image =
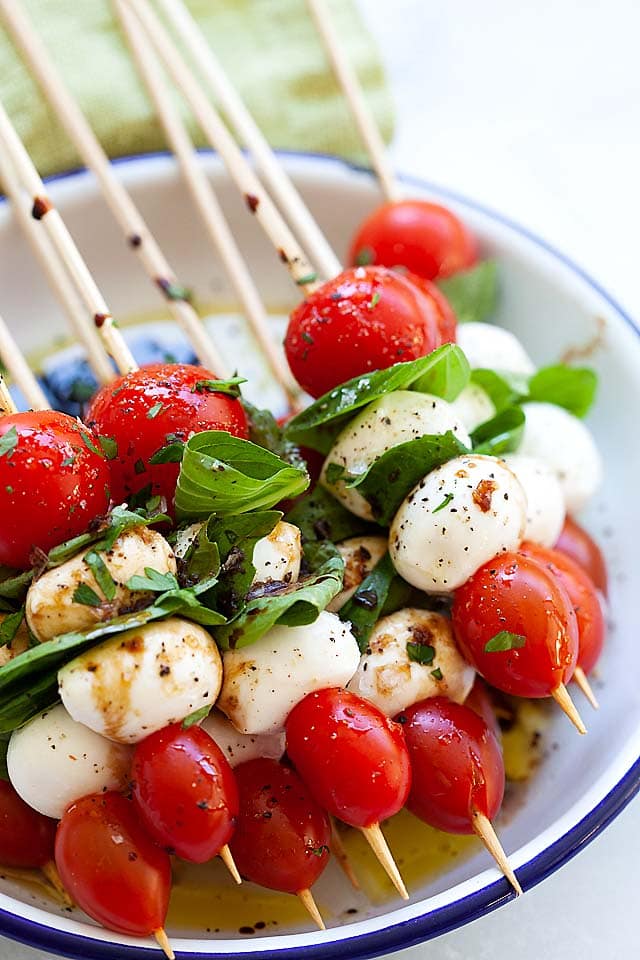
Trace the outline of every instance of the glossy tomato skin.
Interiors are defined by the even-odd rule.
[[[18,443],[0,458],[0,564],[18,568],[29,568],[31,551],[36,547],[46,552],[59,543],[85,532],[90,522],[107,511],[109,503],[110,469],[96,436],[79,421],[55,411],[39,411],[4,415],[0,420],[0,438],[13,431]]]
[[[441,343],[457,343],[457,320],[454,312],[448,300],[435,283],[414,273],[407,272],[403,275],[420,290],[423,295],[432,301],[436,309],[437,316],[436,320],[439,331]]]
[[[608,581],[607,570],[604,558],[598,545],[584,529],[571,518],[567,517],[562,531],[554,549],[567,555],[585,571],[597,588],[606,596],[608,592]]]
[[[358,827],[367,827],[391,817],[403,807],[408,796],[411,780],[409,757],[401,726],[388,718],[372,704],[344,689],[328,688],[307,695],[291,712],[286,723],[287,751],[291,761],[321,806],[346,823]]]
[[[240,401],[227,395],[210,391],[197,385],[217,377],[202,367],[185,364],[153,364],[118,378],[100,389],[89,405],[85,420],[97,433],[115,439],[117,446],[117,455],[110,463],[113,501],[117,503],[127,501],[134,495],[149,487],[148,496],[163,495],[171,507],[180,465],[176,462],[149,464],[152,457],[174,441],[185,442],[194,433],[209,430],[223,430],[244,439],[248,438],[247,419]]]
[[[472,710],[481,717],[490,729],[498,741],[501,743],[502,733],[489,688],[486,683],[480,676],[476,675],[472,689],[464,702],[465,706]]]
[[[578,664],[587,675],[594,668],[602,652],[605,638],[605,622],[601,604],[595,586],[583,569],[568,556],[557,550],[549,549],[533,543],[526,542],[521,545],[520,552],[539,562],[560,580],[568,594],[576,615],[579,638]]]
[[[490,684],[507,693],[519,696],[536,698],[549,696],[560,684],[569,682],[576,666],[578,651],[578,627],[573,607],[565,589],[556,577],[535,560],[520,554],[504,553],[479,569],[455,594],[452,612],[452,621],[457,641],[462,654]],[[500,651],[486,652],[485,644],[504,631],[526,638],[523,646]]]
[[[455,214],[439,204],[415,199],[386,203],[374,210],[361,225],[352,242],[349,257],[351,263],[370,263],[393,267],[402,266],[411,272],[432,280],[450,275],[473,266],[478,260],[477,244],[473,236]]]
[[[316,398],[353,377],[426,355],[441,344],[438,322],[439,310],[434,300],[427,297],[405,277],[383,267],[361,267],[346,270],[322,286],[292,312],[285,339],[285,350],[292,372],[302,387]]]
[[[132,802],[114,791],[88,796],[69,806],[60,822],[56,838],[55,853],[56,864],[63,883],[72,898],[89,916],[111,930],[136,936],[147,936],[164,926],[171,887],[171,871],[169,856],[153,843],[136,817]]]
[[[403,711],[397,719],[402,724],[411,760],[412,784],[407,806],[419,818],[437,828],[451,833],[470,834],[474,832],[472,822],[473,812],[478,812],[492,820],[499,811],[504,794],[505,776],[503,759],[498,741],[485,721],[470,708],[453,702],[444,697],[435,697],[420,702]]]
[[[0,780],[0,864],[4,866],[24,869],[41,867],[46,863],[53,860],[57,822],[37,812],[24,802],[8,781]]]
[[[238,812],[238,791],[233,773],[227,760],[213,739],[196,725],[184,730],[179,722],[154,733],[136,746],[132,765],[133,797],[138,815],[148,834],[167,851],[191,862],[202,863],[212,859],[232,837]]]
[[[273,759],[258,758],[239,765],[235,769],[240,799],[240,808],[237,830],[231,841],[230,848],[237,867],[243,877],[268,888],[291,894],[310,888],[328,865],[331,833],[330,821],[325,811],[317,804],[296,772]]]

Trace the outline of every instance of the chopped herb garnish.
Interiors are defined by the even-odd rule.
[[[164,405],[162,402],[158,402],[151,407],[147,413],[147,419],[155,419],[163,409]]]
[[[207,392],[222,393],[237,398],[241,396],[240,385],[247,382],[245,378],[236,376],[225,380],[199,380],[192,389],[192,392],[202,393]]]
[[[406,648],[408,657],[411,661],[426,665],[432,664],[435,654],[435,650],[433,646],[412,641],[407,641]]]
[[[99,435],[98,440],[107,460],[114,460],[118,455],[118,447],[115,438],[107,436]]]
[[[328,484],[332,485],[338,482],[345,475],[345,467],[335,462],[328,464],[325,473],[325,479]]]
[[[75,455],[73,455],[69,457],[62,461],[61,466],[64,467],[69,466],[73,466],[75,463],[76,458]]]
[[[96,446],[88,434],[83,431],[80,431],[81,437],[86,447],[91,451],[100,456],[102,456],[101,450]]]
[[[146,465],[142,459],[137,459],[134,464],[134,471],[136,475],[140,475],[146,472]]]
[[[172,590],[179,589],[179,584],[175,576],[171,573],[162,573],[150,567],[145,567],[145,576],[136,575],[131,578],[126,585],[129,590],[136,591],[148,591],[161,593]]]
[[[115,598],[116,592],[116,585],[111,574],[99,553],[94,550],[90,550],[84,557],[84,561],[92,572],[98,585],[103,592],[104,596],[107,601],[111,601]]]
[[[182,722],[182,728],[187,729],[199,723],[206,718],[212,709],[212,705],[206,705],[188,715]]]
[[[92,607],[100,607],[103,601],[93,589],[86,584],[82,583],[77,587],[73,595],[73,602]]]
[[[443,674],[440,668],[438,667],[430,672],[432,677],[433,676],[435,680],[440,681],[443,679]]]
[[[330,849],[327,845],[323,844],[318,847],[312,848],[311,853],[317,857],[321,857],[326,854],[328,855],[330,853]]]
[[[373,295],[371,300],[369,304],[369,309],[373,309],[380,302],[381,296],[380,292],[375,292]]]
[[[306,331],[303,331],[301,335],[303,341],[308,344],[313,345],[315,341],[314,340],[312,336]]]
[[[10,457],[18,442],[16,427],[12,426],[0,439],[0,456],[8,455]]]
[[[296,284],[300,286],[304,286],[311,283],[315,282],[317,279],[317,273],[313,272],[296,279]]]
[[[501,631],[485,644],[484,652],[500,652],[515,649],[519,649],[525,646],[526,642],[526,636],[517,634],[508,631]]]
[[[172,440],[158,450],[149,460],[149,465],[154,465],[170,463],[177,463],[182,462],[185,444],[180,440]]]
[[[7,645],[11,644],[23,620],[24,612],[24,608],[18,611],[7,615],[0,624],[0,648]]]
[[[375,253],[372,247],[366,246],[358,251],[354,261],[356,266],[366,266],[372,264],[374,260]]]
[[[444,497],[442,501],[437,507],[432,510],[432,514],[438,513],[446,507],[454,498],[454,493],[447,493]]]
[[[11,485],[7,485],[5,488],[6,492],[10,494],[14,493],[14,489]]]

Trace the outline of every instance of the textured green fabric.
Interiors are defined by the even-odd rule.
[[[278,148],[335,153],[361,160],[361,146],[306,9],[305,0],[189,0],[188,4],[269,141]],[[18,0],[32,19],[70,89],[78,99],[106,150],[112,157],[164,149],[166,144],[107,0]],[[79,159],[6,34],[0,29],[0,95],[43,176],[79,166]],[[391,134],[392,113],[379,58],[351,0],[333,0],[332,6],[337,24],[386,136]],[[198,145],[205,145],[199,130],[191,128]]]

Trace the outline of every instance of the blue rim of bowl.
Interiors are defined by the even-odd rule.
[[[444,934],[491,912],[516,897],[508,882],[501,878],[457,901],[435,909],[422,916],[398,922],[382,930],[344,937],[337,941],[247,952],[241,955],[253,960],[334,960],[363,960],[409,947]],[[584,818],[561,837],[516,871],[523,890],[531,889],[570,860],[598,835],[627,805],[640,790],[640,758],[638,758],[615,786]],[[130,960],[150,960],[150,947],[118,944],[55,929],[0,909],[0,933],[30,946],[82,960],[113,960],[115,955]],[[560,261],[605,300],[639,337],[640,330],[631,317],[591,276],[568,257],[539,236],[499,213],[461,194],[415,176],[398,174],[402,182],[433,193],[479,212],[516,232]],[[351,163],[338,156],[292,151],[277,151],[280,156],[336,165],[357,173],[373,175],[370,168]],[[117,166],[170,157],[164,150],[147,154],[119,157],[112,162]],[[228,960],[229,954],[215,952],[215,941],[210,941],[214,949],[203,952],[182,954],[190,960]],[[56,182],[87,173],[83,167],[49,177],[45,182]],[[205,149],[198,152],[210,155],[213,151]]]

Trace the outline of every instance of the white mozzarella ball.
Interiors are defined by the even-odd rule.
[[[36,579],[29,589],[26,600],[26,618],[36,638],[42,642],[67,632],[85,629],[94,625],[96,620],[113,618],[132,601],[133,593],[124,586],[134,574],[143,576],[146,567],[154,569],[161,573],[176,573],[176,560],[170,546],[162,536],[149,528],[137,527],[124,532],[115,542],[110,550],[99,554],[116,584],[115,599],[101,608],[75,602],[73,598],[78,586],[85,585],[102,597],[102,592],[84,558],[90,550],[81,553]]]
[[[563,408],[553,404],[533,402],[523,405],[526,419],[521,443],[518,449],[518,453],[541,460],[556,474],[563,490],[566,508],[571,515],[583,509],[601,484],[603,472],[602,460],[590,432],[583,422]]]
[[[396,391],[385,396],[367,406],[363,412],[356,416],[338,436],[323,466],[320,483],[349,510],[358,516],[368,519],[374,518],[370,505],[355,489],[349,489],[341,479],[332,480],[331,465],[342,468],[347,475],[362,475],[384,453],[395,446],[425,435],[453,432],[462,443],[470,446],[469,435],[447,402],[434,396],[408,391]]]
[[[464,352],[472,369],[485,368],[529,375],[535,371],[535,366],[522,345],[513,333],[501,327],[481,322],[470,322],[457,325],[457,344]]]
[[[391,524],[389,546],[392,562],[400,575],[412,585],[429,593],[450,593],[463,584],[478,568],[501,552],[517,549],[522,540],[526,524],[526,499],[522,486],[503,461],[490,456],[469,455],[454,458],[430,473],[411,492],[401,505]]]
[[[496,412],[493,402],[485,390],[477,384],[469,383],[451,404],[454,413],[462,423],[467,431],[471,432],[478,426],[493,417]]]
[[[61,699],[71,716],[103,736],[121,743],[136,743],[152,733],[206,706],[212,705],[218,696],[222,679],[221,659],[214,640],[203,627],[178,616],[119,634],[76,658],[59,671],[58,678]]]
[[[255,545],[252,560],[255,570],[254,582],[279,581],[293,583],[298,580],[302,555],[301,536],[299,528],[292,524],[281,520],[268,536],[260,539]]]
[[[200,726],[212,737],[232,767],[255,758],[269,758],[278,760],[283,756],[285,749],[285,735],[284,731],[273,733],[248,735],[239,732],[225,716],[217,710],[213,710]]]
[[[387,551],[388,545],[386,537],[378,536],[362,536],[348,539],[337,544],[337,548],[343,559],[345,564],[343,588],[331,601],[327,609],[333,612],[339,611],[349,600],[366,577],[382,558]]]
[[[126,785],[131,764],[132,748],[108,740],[72,719],[62,704],[46,711],[12,734],[7,751],[7,768],[11,782],[17,792],[28,805],[46,816],[59,819],[70,804],[84,796],[109,790],[122,790]]]
[[[290,710],[309,693],[327,687],[345,686],[356,671],[359,660],[359,650],[349,625],[341,622],[335,614],[323,610],[313,624],[297,627],[275,626],[256,642],[244,648],[226,651],[223,656],[224,680],[217,706],[224,712],[238,730],[245,734],[275,733],[282,730]]]
[[[416,702],[434,696],[446,696],[458,703],[464,702],[474,683],[475,671],[464,659],[457,648],[449,620],[440,614],[420,609],[405,608],[379,620],[372,632],[356,673],[348,685],[349,690],[375,704],[382,712],[391,717]],[[433,649],[433,658],[427,664],[410,659],[407,644]]]
[[[191,524],[177,531],[175,539],[174,550],[175,556],[180,559],[185,559],[191,548],[194,544],[206,522],[199,521]]]
[[[563,490],[557,477],[548,466],[539,460],[519,454],[509,454],[504,456],[504,461],[516,476],[524,489],[527,500],[527,520],[524,539],[552,548],[558,540],[564,524],[566,512]]]

